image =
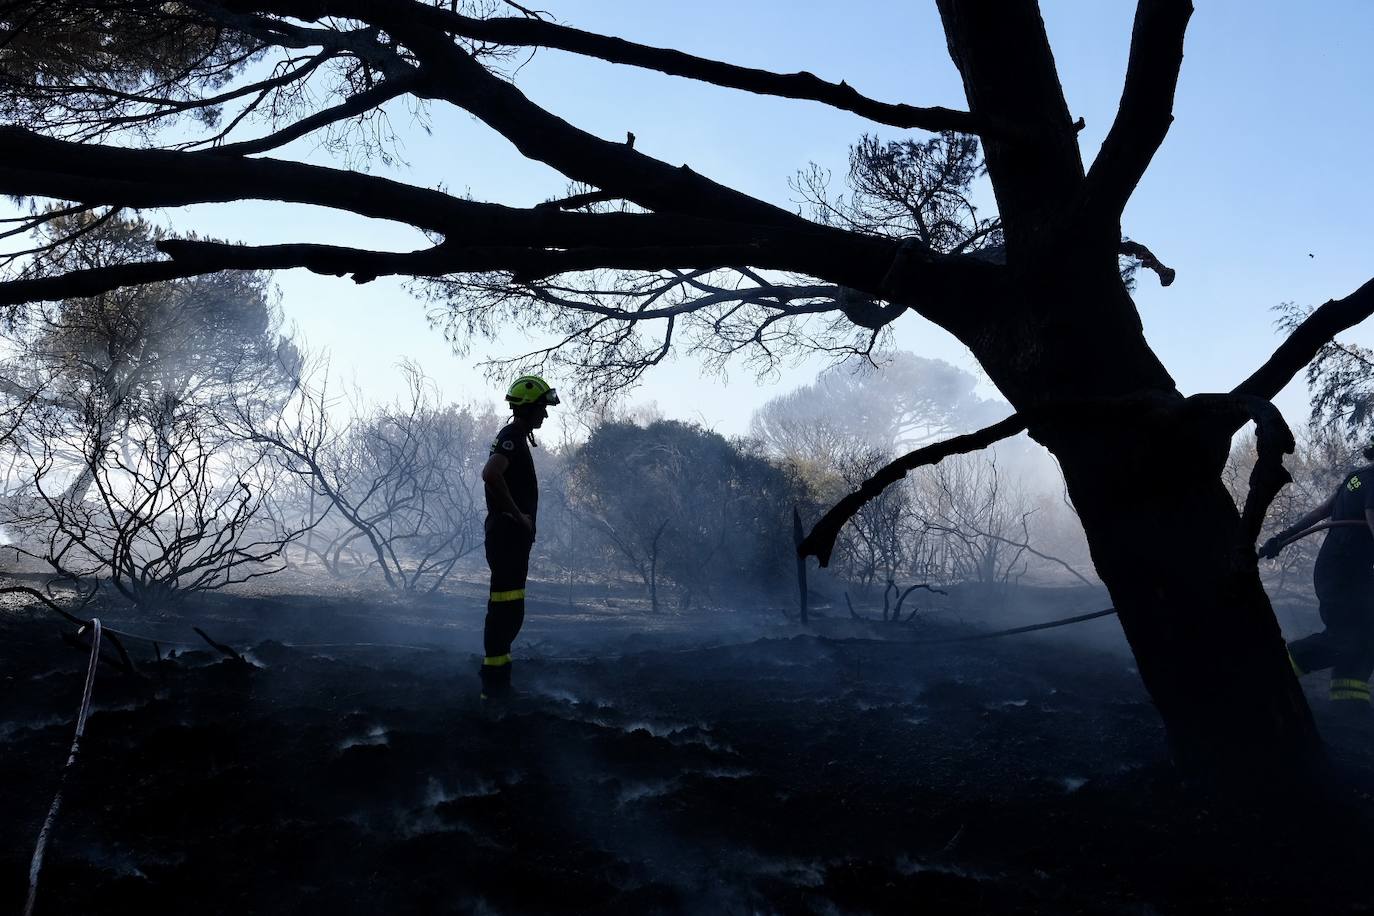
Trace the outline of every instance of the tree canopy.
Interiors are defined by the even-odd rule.
[[[1023,258],[1048,257],[1042,229],[1112,226],[1106,245],[1172,277],[1151,253],[1114,230],[1121,210],[1167,130],[1190,4],[1181,0],[1145,0],[1139,6],[1121,111],[1092,167],[1084,170],[1034,2],[1020,2],[989,19],[954,2],[940,4],[947,29],[1016,39],[995,51],[1000,67],[1028,67],[1019,100],[970,97],[969,112],[881,101],[809,73],[774,73],[577,30],[512,5],[517,15],[499,15],[495,6],[413,0],[161,3],[60,0],[0,6],[7,38],[0,78],[2,190],[10,195],[62,199],[85,211],[258,199],[317,205],[412,225],[435,243],[411,252],[368,251],[309,242],[250,247],[188,237],[159,240],[164,257],[16,277],[0,286],[0,301],[15,302],[88,295],[120,286],[233,269],[306,268],[363,282],[387,273],[429,279],[428,294],[449,301],[454,321],[487,328],[503,309],[525,310],[559,334],[559,346],[534,355],[572,358],[607,384],[624,383],[669,353],[677,333],[712,354],[744,352],[766,361],[796,347],[868,351],[877,335],[907,309],[915,309],[967,342],[989,316],[973,303],[995,301]],[[821,219],[810,219],[716,183],[687,166],[675,166],[579,129],[523,96],[510,72],[512,55],[544,47],[751,92],[812,101],[859,114],[878,125],[943,132],[933,141],[882,144],[867,136],[853,150],[849,201],[825,198],[815,175],[801,177]],[[404,97],[421,106],[450,106],[465,111],[586,190],[533,208],[514,208],[350,170],[275,159],[271,154],[297,138],[313,134],[350,164],[387,154],[385,102]],[[1299,333],[1248,386],[1248,393],[1272,395],[1321,344]],[[992,172],[1000,214],[980,216],[959,191],[986,166]],[[1321,317],[1346,327],[1374,308],[1369,286]],[[1011,188],[1018,161],[1047,167],[1036,187]],[[955,49],[971,91],[983,79]],[[42,214],[15,229],[39,226]]]

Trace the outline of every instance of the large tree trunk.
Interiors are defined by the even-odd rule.
[[[1288,663],[1284,642],[1258,575],[1253,544],[1245,543],[1238,513],[1207,452],[1195,442],[1172,440],[1128,427],[1054,443],[1074,502],[1085,525],[1096,568],[1110,591],[1142,677],[1167,726],[1175,758],[1186,771],[1234,781],[1244,777],[1259,781],[1308,773],[1321,759],[1318,739],[1307,704]]]
[[[1191,775],[1233,783],[1289,779],[1310,774],[1323,756],[1306,700],[1288,663],[1285,645],[1258,573],[1253,536],[1243,532],[1240,512],[1220,478],[1231,440],[1231,422],[1187,405],[1138,330],[1089,340],[1093,322],[1038,322],[1035,315],[1121,313],[1130,302],[1117,277],[1085,270],[1080,261],[1065,260],[1026,286],[1039,294],[1006,307],[1014,333],[987,337],[974,350],[1011,403],[1032,417],[1047,404],[1080,404],[1086,396],[1125,399],[1120,407],[1054,410],[1029,424],[1029,432],[1059,459],[1071,499],[1082,520],[1097,571],[1109,589],[1144,682],[1165,722],[1176,761]],[[1130,397],[1153,394],[1159,406],[1129,406]]]
[[[1018,131],[985,138],[986,161],[1005,228],[1005,253],[1009,277],[998,304],[980,302],[966,313],[996,311],[997,321],[963,324],[956,314],[945,325],[971,348],[1002,393],[1031,420],[1028,431],[1059,458],[1071,497],[1085,527],[1095,566],[1112,596],[1143,679],[1165,722],[1176,761],[1193,774],[1224,781],[1307,774],[1321,758],[1320,743],[1305,700],[1287,662],[1284,644],[1258,575],[1253,543],[1246,543],[1238,511],[1219,478],[1232,433],[1226,422],[1191,411],[1143,337],[1139,317],[1118,273],[1119,212],[1098,213],[1086,186],[1077,140],[1035,0],[937,0],[951,50],[973,113],[1018,126]],[[1054,410],[1086,398],[1121,399],[1121,409],[1072,413]],[[1132,409],[1125,404],[1146,395],[1158,401],[1153,410]]]
[[[1098,313],[1119,309],[1126,296],[1117,278],[1094,278],[1065,262],[1053,281],[1034,283],[1049,299],[1007,304],[1015,334],[985,338],[974,350],[997,384],[1019,410],[1045,419],[1031,421],[1028,431],[1059,459],[1069,494],[1085,528],[1095,567],[1111,594],[1143,680],[1165,722],[1176,761],[1192,775],[1230,782],[1282,779],[1309,775],[1322,759],[1319,739],[1303,694],[1289,666],[1284,641],[1259,578],[1253,535],[1245,535],[1239,510],[1220,478],[1232,437],[1229,420],[1190,407],[1162,369],[1139,332],[1089,341],[1082,326],[1034,327],[1033,316],[1074,303],[1092,303]],[[1143,393],[1155,395],[1160,405],[1042,411],[1045,405],[1082,403],[1085,395],[1128,399]]]

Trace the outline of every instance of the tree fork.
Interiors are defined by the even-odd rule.
[[[1110,592],[1144,681],[1166,725],[1174,758],[1183,770],[1219,788],[1255,777],[1309,777],[1322,759],[1320,741],[1259,578],[1251,539],[1255,507],[1242,519],[1220,479],[1214,454],[1230,437],[1222,422],[1207,426],[1189,406],[1143,336],[1139,315],[1114,270],[1119,241],[1119,211],[1082,221],[1084,169],[1038,8],[1032,0],[988,4],[937,0],[953,58],[962,75],[971,112],[977,117],[1035,119],[1030,137],[985,138],[988,168],[1006,228],[1007,262],[1014,288],[976,335],[960,335],[1013,406],[1034,419],[1037,407],[1071,400],[1085,390],[1115,398],[1152,393],[1173,407],[1149,416],[1130,411],[1073,422],[1032,422],[1028,431],[1060,460],[1073,504],[1082,517],[1096,569]],[[1174,0],[1141,0],[1131,62],[1150,69],[1131,73],[1114,133],[1148,136],[1150,151],[1105,149],[1093,165],[1094,201],[1125,202],[1168,125],[1158,103],[1170,101],[1182,52],[1168,54],[1162,66],[1149,47],[1179,49],[1190,6]],[[1255,481],[1267,490],[1274,478]]]

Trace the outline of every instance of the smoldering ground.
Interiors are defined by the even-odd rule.
[[[1345,818],[1323,809],[1280,835],[1191,797],[1166,767],[1164,735],[1137,675],[1101,620],[1102,646],[1040,633],[993,641],[925,645],[921,640],[968,634],[989,623],[972,605],[953,604],[904,626],[855,620],[829,606],[806,631],[757,606],[652,615],[622,606],[532,602],[516,676],[526,695],[499,718],[480,713],[475,676],[480,594],[426,602],[380,597],[211,596],[184,611],[254,662],[249,669],[205,647],[185,647],[161,665],[137,650],[146,681],[101,671],[84,747],[42,875],[39,912],[373,913],[1086,912],[1300,912],[1319,894],[1325,911],[1358,912],[1367,899],[1368,794],[1344,793]],[[57,640],[52,622],[11,617],[4,625],[2,820],[9,838],[0,861],[0,896],[21,900],[32,846],[66,754],[85,658]],[[1314,693],[1343,781],[1374,787],[1373,733],[1331,721]],[[1006,605],[996,620],[1027,621],[1044,607],[1090,607],[1101,595],[1063,590],[1028,606]],[[188,619],[127,621],[170,640],[189,633]]]

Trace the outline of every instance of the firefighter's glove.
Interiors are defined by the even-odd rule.
[[[1282,549],[1283,544],[1279,537],[1275,536],[1268,539],[1260,548],[1258,554],[1260,558],[1269,559],[1276,558]]]

